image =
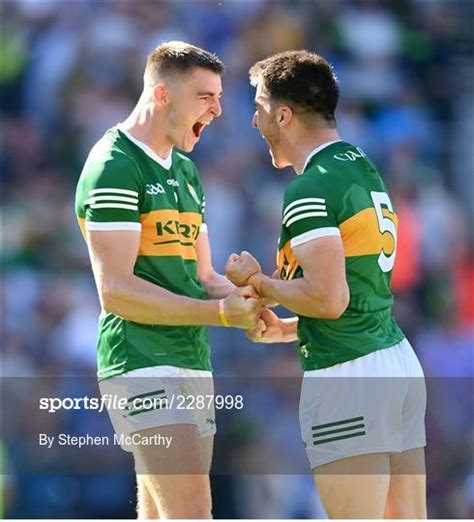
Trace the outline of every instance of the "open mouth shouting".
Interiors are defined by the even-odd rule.
[[[198,120],[192,127],[192,130],[195,137],[199,139],[200,136],[205,126],[209,125],[210,123],[211,122],[206,122],[202,120]]]

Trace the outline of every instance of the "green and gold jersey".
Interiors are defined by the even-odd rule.
[[[299,315],[298,336],[300,343],[300,358],[304,370],[320,369],[351,360],[398,343],[405,337],[392,316],[393,297],[390,290],[392,270],[395,262],[398,220],[386,188],[377,170],[361,149],[342,141],[336,141],[318,147],[309,157],[302,173],[291,181],[284,194],[281,235],[279,242],[277,261],[281,279],[288,280],[303,276],[292,249],[316,238],[340,235],[344,244],[347,280],[350,292],[350,302],[344,314],[337,320],[311,318]]]
[[[134,269],[135,275],[174,293],[198,299],[206,299],[205,291],[197,276],[197,259],[195,244],[199,234],[206,228],[204,221],[205,200],[197,169],[191,160],[175,151],[165,160],[156,155],[151,149],[118,127],[114,127],[92,148],[79,179],[76,194],[76,213],[82,233],[86,238],[86,231],[135,230],[141,233],[139,252]],[[110,313],[103,313],[99,319],[98,358],[98,378],[104,379],[135,369],[159,365],[170,365],[192,369],[211,370],[210,351],[206,326],[171,326],[139,324]]]

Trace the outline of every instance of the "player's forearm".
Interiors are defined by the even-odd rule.
[[[105,311],[113,313],[127,320],[144,324],[183,325],[220,325],[218,302],[195,299],[178,295],[147,281],[135,276],[131,276],[125,280],[115,281],[108,281],[100,285],[101,302]]]
[[[235,290],[235,285],[228,280],[224,275],[219,274],[216,272],[212,272],[208,277],[200,279],[204,287],[209,299],[216,299],[225,298]]]
[[[344,302],[345,296],[339,296],[339,291],[329,291],[322,286],[311,285],[306,281],[304,277],[286,281],[273,279],[267,276],[262,276],[260,290],[262,297],[276,301],[298,315],[317,318],[336,319],[341,316],[348,303]]]
[[[281,319],[282,329],[282,342],[293,342],[298,340],[297,334],[298,318],[296,317],[291,318]]]

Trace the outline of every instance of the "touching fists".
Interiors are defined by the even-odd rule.
[[[259,291],[259,283],[262,272],[261,268],[257,260],[247,251],[242,251],[240,255],[234,253],[230,255],[226,265],[226,275],[229,280],[237,286],[241,287],[250,284],[252,284],[257,291]]]
[[[284,326],[282,321],[275,313],[265,307],[262,311],[260,318],[255,328],[247,330],[245,333],[250,340],[260,343],[272,343],[285,342],[284,335]]]
[[[237,289],[223,300],[223,311],[229,326],[245,329],[252,329],[257,327],[262,310],[262,306],[261,298],[252,286],[248,285]]]

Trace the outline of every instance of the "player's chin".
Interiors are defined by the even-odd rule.
[[[197,143],[197,141],[185,140],[180,148],[180,150],[186,153],[188,153],[192,152],[194,148]]]
[[[271,154],[272,162],[272,164],[275,168],[280,169],[285,167],[286,166],[278,157],[273,154]]]
[[[194,132],[186,136],[181,145],[180,150],[187,153],[192,152],[194,148],[199,141],[199,136],[195,136]]]
[[[272,160],[272,164],[275,168],[280,169],[286,168],[286,167],[290,166],[289,162],[280,157],[271,149],[270,148],[270,153]]]

